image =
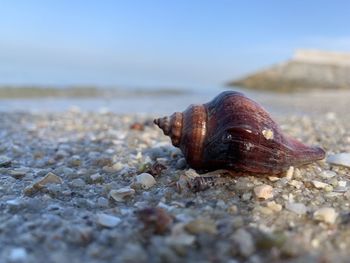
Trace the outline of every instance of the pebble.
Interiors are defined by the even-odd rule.
[[[102,213],[98,214],[97,213],[97,218],[96,220],[99,225],[110,228],[116,227],[121,221],[122,220],[118,217]]]
[[[71,186],[75,188],[83,188],[86,184],[84,180],[80,178],[75,178],[77,179],[73,179],[70,183]]]
[[[171,235],[166,238],[165,241],[168,244],[172,246],[188,246],[192,245],[195,241],[195,236],[189,234],[185,232],[184,228],[184,224],[180,223],[179,223],[175,225],[174,225],[171,231]]]
[[[22,202],[22,200],[18,198],[14,199],[11,199],[6,201],[6,205],[7,204],[11,206],[19,206]]]
[[[238,207],[236,205],[232,205],[228,207],[227,212],[231,214],[236,214],[238,211]]]
[[[99,197],[97,200],[97,205],[100,207],[108,207],[108,201],[107,199],[103,197]]]
[[[307,207],[302,203],[286,203],[285,207],[290,211],[300,215],[302,215],[306,214],[307,210]]]
[[[325,191],[328,192],[332,192],[334,190],[333,186],[329,185],[326,185],[324,188]]]
[[[72,156],[68,162],[68,166],[69,165],[73,167],[77,167],[81,165],[81,160],[79,156],[75,155],[73,156]]]
[[[136,176],[136,178],[135,183],[141,185],[142,188],[144,189],[148,189],[155,185],[156,183],[156,181],[152,175],[148,173],[143,173]]]
[[[183,156],[181,149],[180,149],[176,147],[172,147],[171,149],[170,147],[170,157],[173,159],[179,156]]]
[[[314,180],[313,179],[312,184],[313,184],[315,188],[320,189],[322,189],[328,186],[329,186],[329,184]]]
[[[346,187],[347,185],[347,181],[338,181],[338,186],[341,187]]]
[[[244,194],[243,192],[242,199],[244,201],[249,201],[252,197],[252,193],[250,192],[245,192]]]
[[[289,180],[291,180],[293,176],[294,172],[294,167],[292,166],[290,166],[286,173],[286,178]]]
[[[348,167],[350,168],[350,153],[344,153],[346,152],[342,153],[341,153],[328,156],[328,159],[327,157],[326,162],[334,165],[338,165]]]
[[[300,189],[303,185],[303,182],[295,180],[291,180],[288,184],[295,187],[296,189]]]
[[[233,234],[233,238],[234,242],[238,245],[239,253],[246,257],[250,256],[255,250],[255,247],[253,239],[250,233],[243,229],[239,229]]]
[[[22,262],[26,260],[27,258],[27,254],[26,249],[25,249],[21,247],[17,247],[19,248],[15,248],[11,249],[10,254],[9,252],[8,260],[11,262]]]
[[[177,160],[176,165],[176,169],[180,170],[186,168],[187,163],[185,158],[181,158]]]
[[[293,177],[296,179],[302,179],[302,174],[300,170],[301,169],[295,168],[294,171]]]
[[[125,201],[127,197],[130,197],[134,195],[135,194],[135,190],[129,187],[122,187],[124,188],[116,189],[118,190],[112,189],[109,193],[109,197],[113,199],[113,200],[117,202],[121,202]]]
[[[269,185],[264,184],[262,185],[257,186],[254,188],[254,192],[257,198],[262,199],[268,199],[273,198],[273,187],[272,187]]]
[[[140,262],[147,262],[147,256],[146,249],[145,249],[139,244],[128,242],[123,250],[120,254],[120,262],[128,262],[130,263],[135,262],[133,263]]]
[[[343,193],[347,192],[348,188],[347,187],[339,186],[335,188],[334,187],[333,192],[338,193]]]
[[[337,218],[338,214],[335,210],[334,208],[328,207],[324,207],[319,209],[314,212],[314,219],[320,221],[322,221],[329,224],[334,224]]]
[[[273,176],[268,176],[268,179],[273,182],[275,182],[281,179],[279,178],[281,177]]]
[[[90,178],[92,181],[93,182],[102,182],[103,180],[103,176],[99,173],[94,173],[96,174],[92,174],[90,177]]]
[[[325,179],[329,179],[335,177],[337,175],[336,172],[332,171],[329,171],[327,170],[322,172],[321,171],[320,176]]]
[[[118,172],[122,170],[125,166],[123,163],[119,162],[118,162],[114,164],[110,167],[110,171],[113,172]]]
[[[267,207],[273,211],[274,212],[278,212],[282,210],[282,205],[279,204],[274,201],[271,201],[267,203]]]
[[[9,157],[5,156],[0,156],[0,167],[6,167],[10,166],[12,161]]]
[[[211,220],[205,219],[197,219],[190,222],[185,225],[185,229],[191,234],[198,234],[203,233],[212,234],[216,234],[217,230],[215,223]]]
[[[22,179],[26,174],[29,170],[30,169],[24,168],[17,168],[19,169],[15,169],[11,171],[10,170],[10,174],[13,178],[18,179]]]

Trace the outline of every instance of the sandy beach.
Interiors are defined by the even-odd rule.
[[[152,122],[156,114],[120,114],[109,112],[88,112],[83,110],[73,109],[57,113],[43,112],[39,113],[9,112],[0,114],[0,245],[0,258],[10,262],[153,262],[347,262],[350,255],[349,208],[350,193],[349,168],[332,165],[323,160],[307,166],[292,168],[280,177],[251,175],[233,176],[224,171],[212,172],[211,176],[217,179],[212,186],[195,193],[186,182],[200,175],[188,167],[182,154]],[[285,132],[308,144],[323,146],[328,155],[350,151],[350,127],[347,106],[349,101],[347,93],[316,94],[294,94],[257,96],[257,100],[270,110]]]

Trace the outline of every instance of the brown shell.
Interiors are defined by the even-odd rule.
[[[294,139],[284,135],[278,126],[261,106],[241,93],[233,91],[227,91],[220,94],[208,103],[200,105],[190,105],[183,113],[177,112],[170,116],[153,120],[171,139],[173,144],[181,149],[189,165],[196,169],[212,170],[217,169],[228,169],[258,173],[279,173],[285,171],[291,166],[298,166],[310,163],[325,158],[325,152],[321,148],[308,146]]]

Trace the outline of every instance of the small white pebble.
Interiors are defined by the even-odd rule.
[[[324,187],[324,190],[327,192],[332,192],[334,190],[333,186],[329,185],[328,185]]]
[[[142,152],[138,152],[136,156],[135,155],[135,159],[139,160],[142,159]]]
[[[91,180],[93,181],[97,181],[102,179],[103,178],[101,174],[99,173],[94,173],[96,174],[92,174],[90,177]]]
[[[25,261],[27,258],[27,253],[25,249],[20,247],[16,248],[11,249],[9,256],[9,258],[8,258],[10,262],[18,262]]]
[[[322,172],[321,171],[320,176],[325,179],[329,179],[337,175],[334,171],[329,171],[327,170]]]
[[[250,192],[245,192],[247,193],[243,193],[242,198],[243,201],[247,201],[251,199],[252,195],[252,193]]]
[[[81,188],[83,188],[86,184],[84,180],[80,178],[75,178],[77,179],[73,179],[70,184],[72,187]]]
[[[148,189],[155,185],[156,183],[156,181],[152,175],[148,173],[143,173],[136,176],[136,184],[140,184],[141,185],[143,189]]]
[[[118,225],[121,221],[122,220],[118,217],[117,217],[110,215],[102,213],[98,214],[97,215],[97,220],[96,220],[99,225],[106,227],[112,228]]]
[[[300,215],[306,214],[307,210],[306,206],[302,203],[286,203],[286,209],[288,209],[290,211]]]
[[[185,224],[181,223],[176,223],[171,230],[171,234],[165,238],[165,242],[170,245],[181,246],[188,246],[192,245],[195,241],[195,236],[191,235],[186,232],[184,228]]]
[[[271,201],[267,203],[267,207],[273,211],[276,212],[278,212],[282,210],[282,205],[279,204],[274,201]]]
[[[294,170],[294,176],[292,176],[296,179],[301,179],[302,177],[302,175],[300,169],[296,168]]]
[[[346,187],[347,183],[346,181],[338,181],[338,186],[341,187]]]
[[[325,114],[327,120],[335,120],[336,118],[337,117],[335,112],[327,112],[326,115]]]
[[[294,167],[292,166],[290,166],[286,173],[286,177],[289,181],[290,180],[293,178],[294,171]]]
[[[318,209],[314,213],[314,219],[320,221],[322,221],[329,224],[334,224],[336,220],[338,215],[334,208],[326,207]]]
[[[135,190],[129,187],[124,187],[116,190],[114,189],[109,192],[109,197],[110,197],[117,202],[122,202],[128,197],[130,197],[134,195],[135,194]]]
[[[290,203],[294,203],[294,195],[291,193],[288,194],[288,199],[287,199]]]
[[[255,247],[253,238],[251,234],[247,231],[242,228],[240,228],[233,234],[232,238],[237,245],[239,250],[242,255],[246,256],[246,257],[250,255],[255,251]]]
[[[304,184],[300,181],[295,180],[291,180],[288,184],[295,187],[296,189],[300,189],[303,185]]]
[[[268,199],[273,198],[273,189],[270,185],[262,184],[264,185],[260,185],[254,188],[254,192],[256,196],[257,197],[263,199]]]
[[[274,176],[269,176],[268,179],[273,182],[277,181],[281,178]]]
[[[120,162],[118,162],[114,164],[113,165],[112,167],[115,172],[117,172],[123,169],[124,168],[124,164]]]
[[[321,182],[319,181],[313,180],[312,183],[313,184],[315,188],[320,189],[322,189],[326,187],[327,186],[329,185],[326,183]]]
[[[317,239],[313,239],[311,242],[312,247],[317,248],[319,247],[320,243],[321,242]]]

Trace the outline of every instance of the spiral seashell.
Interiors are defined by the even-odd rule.
[[[238,92],[232,91],[224,91],[207,104],[191,105],[183,112],[176,112],[170,116],[153,120],[166,135],[170,137],[173,145],[181,149],[188,163],[192,168],[207,170],[224,169],[265,174],[267,173],[276,174],[285,171],[291,166],[299,166],[311,163],[325,158],[325,151],[319,147],[307,146],[293,138],[284,135],[278,125],[273,121],[268,113],[257,103]]]

